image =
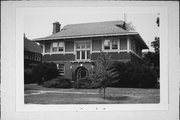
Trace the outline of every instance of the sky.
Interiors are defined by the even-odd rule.
[[[124,12],[118,10],[120,9],[116,8],[103,8],[91,7],[87,8],[79,7],[73,7],[69,8],[67,7],[63,7],[54,10],[50,9],[46,11],[36,12],[32,12],[35,14],[28,14],[24,16],[24,34],[25,32],[27,38],[32,39],[44,37],[48,36],[52,34],[53,27],[52,23],[54,22],[58,22],[61,24],[61,28],[66,25],[69,24],[85,23],[92,22],[112,21],[115,20],[124,20]],[[126,15],[127,22],[132,22],[133,26],[135,27],[135,31],[137,31],[141,36],[145,42],[148,46],[150,51],[154,51],[150,44],[159,33],[159,29],[157,26],[156,21],[156,17],[159,15],[156,13],[126,13]]]

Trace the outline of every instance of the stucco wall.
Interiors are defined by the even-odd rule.
[[[65,41],[65,51],[68,52],[73,52],[74,50],[74,41]]]
[[[92,40],[92,51],[101,51],[102,49],[102,39],[98,38],[96,38]]]

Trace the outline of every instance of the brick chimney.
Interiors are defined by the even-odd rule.
[[[56,32],[60,32],[60,30],[61,24],[58,22],[54,22],[53,25],[53,34],[58,33]]]

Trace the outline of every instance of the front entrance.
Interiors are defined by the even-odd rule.
[[[78,69],[77,67],[75,74],[76,72],[75,76],[76,74],[76,80],[78,80],[86,77],[87,75],[88,77],[88,70],[84,67],[79,67]]]

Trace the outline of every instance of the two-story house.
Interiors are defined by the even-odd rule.
[[[124,62],[131,61],[137,61],[142,59],[142,49],[149,49],[141,37],[137,32],[133,32],[127,31],[124,27],[124,21],[107,21],[105,22],[84,23],[80,24],[71,24],[64,26],[61,30],[61,24],[58,22],[53,23],[53,34],[49,36],[41,38],[34,39],[34,41],[39,42],[43,47],[43,54],[42,61],[47,62],[52,62],[56,63],[59,70],[59,74],[64,76],[67,78],[71,78],[74,80],[87,76],[89,70],[93,69],[93,61],[100,55],[100,51],[107,52],[111,55],[111,59],[114,61],[120,61]]]
[[[41,63],[42,59],[42,53],[41,55],[42,51],[42,48],[36,43],[28,39],[25,35],[24,33],[24,66],[25,70],[27,68],[32,68],[32,67],[37,65],[37,64]]]

